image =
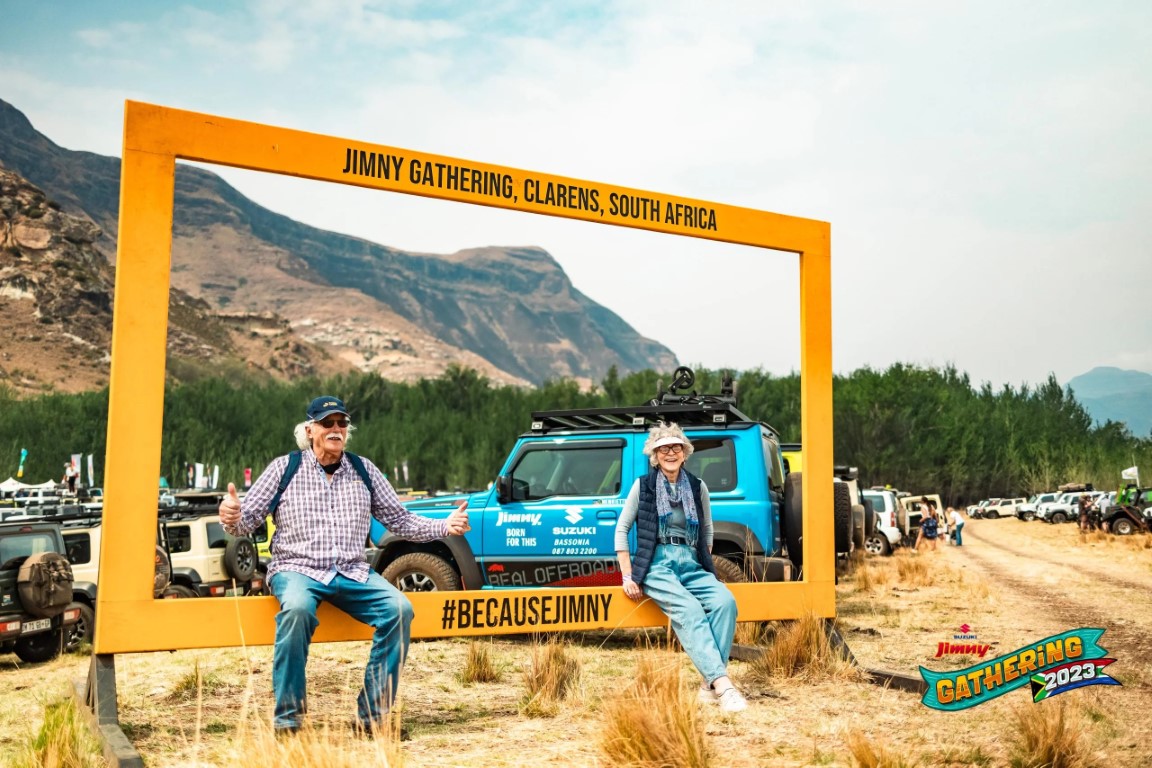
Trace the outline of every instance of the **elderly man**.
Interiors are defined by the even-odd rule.
[[[274,727],[279,735],[300,729],[306,709],[306,665],[311,639],[318,624],[316,611],[324,599],[375,630],[358,705],[358,726],[368,733],[378,732],[396,696],[401,669],[408,650],[413,609],[409,599],[368,566],[363,552],[372,516],[379,520],[394,534],[422,542],[470,531],[465,502],[442,521],[423,518],[404,509],[388,481],[372,462],[344,451],[352,425],[343,400],[328,395],[315,398],[306,409],[306,420],[295,428],[300,451],[271,461],[241,503],[231,482],[219,510],[222,525],[232,535],[249,534],[271,513],[276,527],[272,540],[268,582],[279,603],[273,655]]]

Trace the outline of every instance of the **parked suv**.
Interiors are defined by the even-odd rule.
[[[220,523],[216,505],[199,505],[186,508],[161,509],[161,533],[171,558],[171,586],[164,592],[164,597],[171,598],[238,596],[264,593],[264,577],[260,568],[256,544],[251,537],[234,537],[226,533]]]
[[[719,576],[726,581],[758,580],[779,581],[798,577],[802,565],[801,472],[786,473],[776,430],[739,412],[728,379],[718,395],[676,394],[692,384],[691,370],[681,368],[672,387],[644,406],[541,412],[532,414],[530,430],[519,437],[490,489],[466,496],[442,497],[407,502],[406,507],[430,517],[444,517],[466,497],[473,530],[466,535],[421,544],[396,538],[374,520],[371,538],[378,547],[371,560],[375,569],[403,590],[437,590],[620,585],[614,542],[617,520],[634,481],[649,471],[648,457],[641,453],[649,428],[659,420],[677,422],[695,446],[685,466],[708,485],[714,528],[713,552]],[[847,527],[852,522],[848,487],[842,484],[844,492],[834,494],[843,509],[835,514]]]
[[[72,566],[73,578],[73,598],[79,609],[80,613],[67,638],[67,649],[72,650],[93,639],[98,576],[102,534],[102,515],[89,513],[62,518],[61,523],[66,554]],[[153,580],[153,597],[158,598],[163,596],[171,581],[171,567],[169,557],[163,546],[158,543],[155,549],[155,566]]]
[[[1092,502],[1104,493],[1096,491],[1078,491],[1062,494],[1056,501],[1041,505],[1037,511],[1037,518],[1053,523],[1061,523],[1079,520],[1079,499],[1086,494]]]
[[[981,516],[990,519],[997,519],[1003,517],[1015,516],[1018,506],[1027,503],[1028,500],[1022,497],[1010,497],[1008,498],[1002,498],[991,504],[981,510]]]
[[[30,663],[44,662],[56,657],[63,649],[65,633],[78,621],[80,610],[72,601],[72,571],[64,554],[65,549],[59,525],[44,521],[26,521],[17,523],[0,523],[0,652],[14,652],[23,661]]]
[[[1047,493],[1036,494],[1032,496],[1024,503],[1017,506],[1015,516],[1022,521],[1031,521],[1035,519],[1037,510],[1039,505],[1054,501],[1061,495],[1057,492],[1045,492]]]

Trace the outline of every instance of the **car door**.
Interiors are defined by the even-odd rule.
[[[484,510],[483,529],[484,552],[481,565],[488,586],[590,586],[619,583],[614,544],[615,528],[628,489],[623,487],[628,446],[624,438],[599,438],[592,440],[551,440],[524,444],[507,471],[514,497]]]

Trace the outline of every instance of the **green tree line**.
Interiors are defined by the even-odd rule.
[[[434,489],[481,488],[493,480],[516,437],[529,428],[532,411],[643,404],[672,376],[649,370],[621,377],[613,369],[593,391],[584,391],[572,380],[557,380],[534,389],[495,385],[473,370],[453,367],[440,377],[411,383],[389,382],[372,373],[280,383],[251,383],[212,378],[166,387],[160,465],[149,466],[142,455],[139,471],[166,477],[173,486],[183,485],[188,462],[220,466],[221,480],[241,483],[246,466],[257,476],[271,459],[295,448],[292,432],[312,397],[322,393],[340,395],[348,404],[356,427],[349,448],[374,460],[397,485]],[[1132,436],[1122,424],[1094,425],[1086,410],[1052,377],[1039,386],[975,386],[957,370],[895,364],[883,371],[866,368],[833,378],[835,462],[857,466],[864,484],[887,484],[914,492],[938,492],[951,504],[993,496],[1026,495],[1069,482],[1090,482],[1101,488],[1119,487],[1121,470],[1134,464],[1152,473],[1152,438]],[[97,483],[101,482],[106,441],[107,391],[20,398],[0,387],[0,476],[15,475],[21,448],[29,449],[24,481],[60,480],[63,465],[73,453],[95,454]],[[736,375],[740,410],[774,427],[785,442],[800,442],[800,377],[753,370]],[[696,391],[718,393],[723,371],[697,370]]]

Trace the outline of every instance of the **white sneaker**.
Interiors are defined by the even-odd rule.
[[[735,687],[731,687],[726,690],[717,697],[721,710],[725,712],[737,712],[744,711],[747,707],[747,703],[745,699]]]
[[[716,703],[718,696],[713,688],[709,687],[700,687],[698,690],[698,701],[702,703]]]

